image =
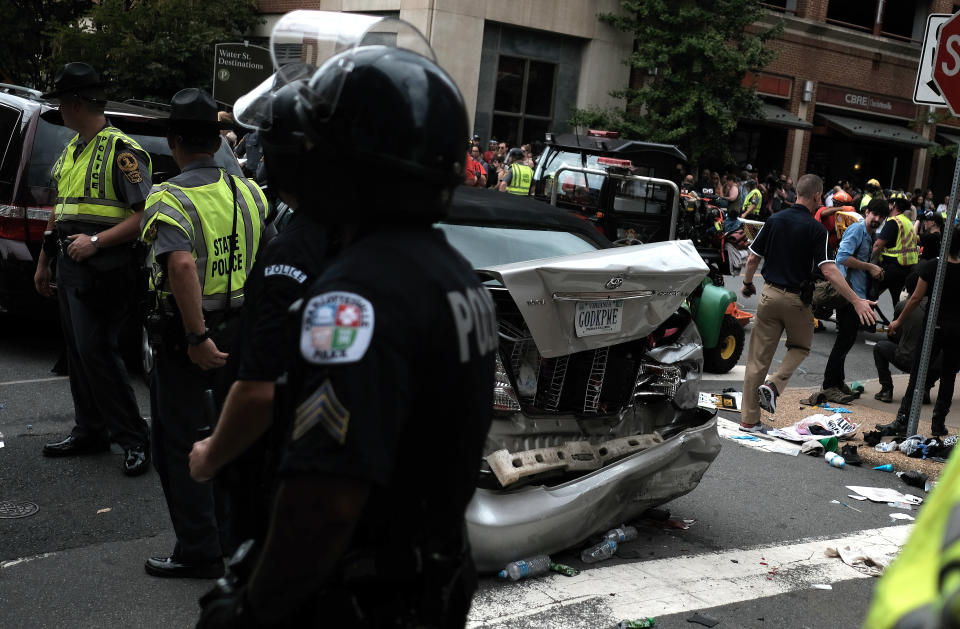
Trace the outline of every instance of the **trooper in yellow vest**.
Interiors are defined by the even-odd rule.
[[[153,188],[143,218],[141,238],[152,247],[149,255],[159,316],[151,388],[154,465],[159,475],[177,539],[171,555],[148,558],[144,570],[153,576],[183,578],[215,578],[223,573],[222,555],[233,551],[232,540],[221,540],[215,507],[214,488],[210,483],[199,483],[190,478],[188,456],[199,430],[212,424],[229,384],[224,367],[243,303],[245,281],[258,253],[265,222],[267,205],[265,196],[253,181],[223,171],[213,158],[221,142],[216,106],[209,94],[191,87],[178,92],[172,100],[166,140],[182,173]]]
[[[920,510],[910,537],[898,557],[887,569],[875,588],[873,600],[864,623],[864,629],[949,629],[960,627],[960,525],[960,457],[952,455],[936,486]]]
[[[890,216],[875,239],[873,247],[873,256],[880,255],[880,265],[883,272],[880,290],[888,289],[894,304],[898,302],[907,277],[919,260],[919,245],[916,227],[905,214],[910,208],[909,200],[901,192],[890,199]]]
[[[522,196],[528,196],[533,178],[533,169],[522,163],[525,156],[522,148],[512,148],[508,154],[506,171],[498,184],[498,190]]]
[[[67,438],[44,445],[43,454],[51,458],[105,452],[113,441],[123,448],[122,471],[134,477],[149,470],[149,430],[139,408],[118,349],[118,335],[133,309],[137,295],[138,262],[132,243],[137,237],[139,221],[151,183],[151,158],[136,142],[109,124],[104,114],[106,101],[104,87],[94,69],[85,63],[69,63],[55,75],[55,89],[43,97],[57,99],[64,125],[76,131],[51,171],[58,195],[34,278],[37,291],[44,296],[53,296],[51,263],[56,258],[56,292],[65,346],[76,424]]]

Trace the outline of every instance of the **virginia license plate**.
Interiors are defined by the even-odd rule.
[[[623,304],[623,300],[605,301],[576,302],[575,327],[576,337],[581,337],[619,332],[622,326]]]

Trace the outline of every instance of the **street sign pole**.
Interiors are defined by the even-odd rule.
[[[958,152],[951,190],[950,203],[943,233],[936,275],[929,301],[924,335],[919,365],[917,370],[907,429],[907,435],[918,434],[918,427],[923,398],[923,393],[926,389],[926,379],[932,354],[937,318],[947,266],[947,259],[953,235],[958,203],[958,184],[960,184],[960,145],[958,145]]]

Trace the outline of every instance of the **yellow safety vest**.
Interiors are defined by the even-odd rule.
[[[952,455],[937,484],[920,510],[910,537],[898,557],[887,569],[874,590],[874,596],[863,629],[903,629],[919,627],[956,627],[960,621],[960,527],[960,457]],[[936,622],[948,618],[950,622]]]
[[[860,203],[859,208],[862,211],[867,207],[872,199],[872,195],[868,194],[864,194],[862,198]]]
[[[154,187],[147,201],[141,232],[141,240],[151,245],[156,237],[156,223],[161,222],[179,229],[190,239],[201,290],[203,310],[211,312],[226,309],[229,282],[231,309],[240,307],[243,302],[243,288],[258,251],[266,217],[267,201],[263,191],[249,179],[232,176],[236,191],[236,206],[232,185],[222,170],[219,181],[195,187],[183,187],[167,182]],[[161,303],[166,303],[165,279],[151,252],[153,267],[153,284],[159,294]],[[235,211],[236,215],[236,239],[232,241]]]
[[[759,189],[755,188],[746,194],[746,196],[741,208],[741,214],[745,214],[750,205],[755,204],[755,208],[751,214],[752,215],[759,215],[762,202],[762,193]]]
[[[881,255],[889,257],[896,258],[897,263],[903,266],[911,266],[917,264],[919,260],[919,251],[917,234],[915,229],[909,218],[902,214],[900,214],[895,217],[888,218],[887,221],[894,220],[898,222],[898,235],[896,243],[891,247],[887,247],[881,251]]]
[[[533,171],[530,167],[523,164],[514,163],[510,165],[511,179],[506,188],[507,192],[518,195],[528,196],[532,181]]]
[[[114,187],[113,176],[117,142],[121,140],[128,146],[142,151],[141,147],[133,140],[114,127],[108,126],[101,130],[83,149],[78,156],[74,153],[80,138],[79,133],[69,142],[53,168],[52,175],[58,187],[55,214],[56,221],[78,221],[108,225],[118,224],[134,213],[125,201],[119,199]],[[131,152],[122,164],[123,170],[132,172],[137,169],[136,157]],[[149,172],[151,165],[148,153],[144,152],[147,156]]]

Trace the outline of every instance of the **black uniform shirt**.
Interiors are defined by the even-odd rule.
[[[288,309],[304,292],[320,274],[327,249],[327,232],[320,224],[301,213],[295,213],[287,226],[261,250],[244,287],[245,299],[241,328],[231,356],[238,359],[238,380],[273,382],[285,371],[287,356],[283,349],[291,336],[288,329]]]
[[[958,334],[956,321],[958,312],[960,312],[960,263],[950,263],[948,261],[938,308],[937,324],[949,327],[952,335]],[[927,296],[932,298],[938,264],[938,259],[932,259],[921,264],[919,268],[919,277],[927,283]]]
[[[828,257],[828,233],[825,227],[813,217],[805,206],[797,204],[770,216],[766,221],[750,247],[750,251],[765,259],[761,273],[765,281],[793,290],[799,290],[802,283],[812,279],[813,269],[834,261]]]
[[[498,340],[494,303],[468,263],[449,245],[440,230],[413,226],[407,230],[370,233],[348,246],[307,292],[300,313],[299,360],[290,382],[295,409],[291,437],[279,472],[283,476],[317,474],[352,477],[372,482],[372,493],[354,539],[356,544],[379,544],[460,539],[465,508],[473,493],[492,410],[494,358]]]
[[[942,239],[942,232],[925,232],[918,237],[921,250],[920,259],[925,260],[939,258]]]

